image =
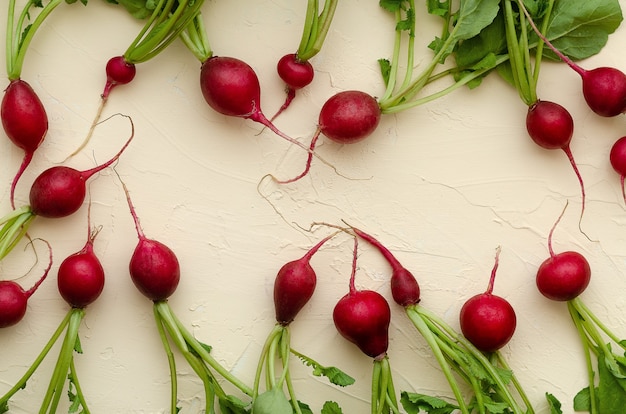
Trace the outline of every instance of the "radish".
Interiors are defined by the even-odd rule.
[[[334,385],[345,386],[353,383],[354,379],[335,367],[326,367],[311,358],[292,349],[290,325],[304,305],[309,301],[314,292],[317,281],[316,273],[310,264],[311,258],[321,247],[325,243],[338,233],[334,233],[324,238],[314,246],[301,258],[287,263],[280,268],[274,281],[274,301],[277,323],[268,335],[259,358],[253,389],[252,402],[252,411],[257,414],[262,413],[273,413],[292,412],[302,414],[301,403],[296,397],[289,366],[289,354],[293,353],[306,364],[313,367],[315,375],[325,375]],[[261,375],[266,371],[266,391],[260,392]],[[277,378],[275,374],[277,358],[282,366],[281,375]],[[283,390],[285,385],[289,393],[289,401]]]
[[[64,259],[58,270],[57,283],[59,293],[70,306],[70,309],[38,356],[23,376],[5,395],[0,398],[0,406],[8,410],[8,402],[11,397],[20,390],[26,387],[27,383],[51,349],[65,331],[65,333],[56,363],[40,408],[40,413],[53,413],[57,412],[61,396],[68,395],[75,411],[89,412],[84,394],[81,389],[74,363],[74,352],[83,353],[79,337],[79,331],[80,325],[85,315],[85,307],[94,302],[100,295],[104,287],[104,271],[100,262],[93,250],[93,243],[99,229],[90,230],[90,207],[88,213],[88,227],[89,232],[87,241],[82,249]],[[66,395],[64,391],[66,378],[70,385]]]
[[[557,254],[553,253],[552,242],[553,232],[564,214],[567,204],[563,210],[551,229],[548,238],[548,248],[550,256],[539,266],[536,277],[536,284],[539,291],[546,297],[552,300],[559,301],[569,301],[577,297],[586,289],[590,282],[591,274],[590,266],[587,260],[579,253],[572,251],[567,251]]]
[[[529,50],[521,46],[528,46],[528,34],[525,29],[527,20],[524,13],[518,13],[512,9],[512,1],[503,2],[507,46],[512,71],[513,83],[521,99],[528,107],[526,117],[526,129],[528,134],[535,143],[545,149],[562,149],[567,156],[577,178],[581,189],[581,213],[579,223],[579,228],[584,214],[586,197],[583,180],[573,156],[570,145],[574,130],[574,123],[571,115],[568,110],[558,103],[539,99],[537,95],[537,85],[543,48],[537,47],[535,62],[531,61]],[[548,7],[543,18],[546,26],[549,21],[552,8]]]
[[[618,139],[612,146],[609,157],[610,163],[613,168],[620,176],[620,182],[622,194],[625,204],[626,202],[626,191],[624,183],[626,176],[626,136],[625,136]]]
[[[134,127],[130,117],[131,127],[131,135],[119,151],[110,159],[104,163],[90,169],[82,171],[66,166],[54,166],[42,172],[34,181],[31,187],[29,205],[16,209],[0,218],[0,256],[0,260],[6,256],[26,233],[35,217],[58,218],[66,217],[77,211],[83,204],[86,194],[86,183],[89,178],[116,162],[131,142],[134,136]]]
[[[46,278],[52,266],[52,252],[48,243],[46,242],[50,251],[50,255],[49,264],[40,278],[30,289],[24,290],[19,284],[14,281],[8,280],[4,280],[0,281],[0,328],[4,328],[15,325],[23,319],[27,310],[28,301]]]
[[[357,258],[358,240],[355,236],[354,243],[352,269],[349,285],[349,292],[338,301],[333,310],[333,322],[338,332],[346,339],[354,344],[366,355],[374,359],[374,363],[372,379],[371,413],[379,413],[398,412],[398,405],[393,384],[392,374],[387,353],[389,342],[389,327],[391,319],[391,311],[388,303],[382,295],[372,290],[357,290],[355,284]]]
[[[89,142],[99,122],[105,106],[112,90],[118,86],[131,83],[136,76],[137,64],[146,62],[157,56],[171,44],[182,33],[185,28],[198,14],[205,0],[180,0],[176,1],[160,1],[150,7],[147,15],[143,13],[131,13],[138,18],[147,18],[142,28],[122,55],[111,57],[105,64],[105,84],[102,92],[99,106],[86,136],[78,147],[66,158],[68,159],[80,152]]]
[[[272,121],[289,107],[296,95],[296,91],[307,86],[313,81],[315,73],[312,65],[309,60],[317,55],[321,49],[325,40],[336,10],[338,0],[326,0],[321,11],[319,9],[319,4],[318,0],[312,0],[307,2],[306,14],[301,37],[300,43],[296,52],[287,54],[280,58],[277,64],[277,72],[279,76],[286,84],[286,97],[285,101],[276,113],[271,119]]]
[[[515,413],[530,413],[534,412],[523,388],[501,357],[492,363],[484,354],[462,335],[457,332],[442,319],[420,305],[420,289],[418,283],[412,273],[404,267],[388,248],[371,235],[351,225],[351,230],[378,250],[392,269],[391,290],[395,302],[403,307],[407,316],[428,344],[444,375],[454,395],[458,406],[436,397],[426,396],[429,401],[435,401],[439,407],[450,412],[457,410],[465,414],[473,413],[471,404],[465,401],[465,396],[453,371],[457,372],[471,388],[478,412],[486,412],[489,402],[498,401]],[[424,407],[418,403],[422,401],[422,396],[405,392],[401,401],[407,412],[415,412]],[[512,393],[507,382],[503,380],[500,373],[502,368],[510,372],[514,387],[527,409],[523,410]],[[476,371],[476,367],[481,367],[481,373]]]
[[[539,292],[550,300],[567,303],[568,311],[581,341],[587,374],[588,386],[582,389],[573,399],[575,411],[586,411],[593,414],[620,412],[622,407],[615,407],[615,402],[626,400],[626,392],[619,382],[623,376],[622,369],[623,355],[626,350],[626,341],[621,339],[586,306],[580,296],[589,285],[591,273],[589,262],[581,254],[571,251],[555,254],[552,248],[552,236],[554,231],[564,214],[567,203],[549,232],[548,239],[548,248],[550,255],[537,269],[536,284]],[[592,362],[592,354],[596,360]],[[609,394],[612,398],[604,398]]]
[[[522,1],[517,1],[518,6],[525,14],[529,24],[537,35],[555,54],[581,77],[583,96],[590,109],[597,114],[604,117],[611,117],[616,116],[626,111],[626,75],[618,69],[611,67],[599,67],[592,70],[586,70],[577,64],[553,45],[536,25],[527,10]]]
[[[484,293],[473,296],[465,302],[460,311],[460,324],[461,330],[465,337],[480,350],[484,352],[495,352],[509,342],[513,335],[516,327],[516,314],[510,303],[500,296],[492,295],[501,248],[497,248],[495,262],[487,289]]]
[[[171,351],[170,338],[203,383],[206,396],[206,412],[212,412],[216,398],[219,404],[234,404],[239,410],[249,406],[237,398],[227,395],[217,381],[213,370],[248,396],[253,396],[252,388],[241,381],[218,362],[209,352],[210,347],[196,339],[177,317],[167,302],[177,288],[180,280],[180,265],[177,257],[173,250],[163,243],[146,237],[142,228],[128,189],[123,181],[121,181],[138,239],[129,263],[129,271],[132,282],[140,293],[152,301],[155,320],[163,346],[168,358],[171,384],[170,407],[172,412],[178,412],[177,380],[176,363]]]

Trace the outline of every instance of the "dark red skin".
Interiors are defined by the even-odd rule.
[[[337,330],[344,338],[358,346],[363,353],[375,359],[381,358],[386,354],[388,347],[388,332],[391,316],[390,307],[384,297],[375,291],[367,290],[356,290],[347,294],[339,300],[333,311],[333,320]]]
[[[69,216],[78,210],[82,205],[84,201],[86,193],[86,178],[83,172],[64,166],[56,166],[48,169],[43,172],[36,178],[31,187],[29,200],[32,212],[36,215],[49,218],[59,218]]]
[[[123,56],[116,56],[108,60],[105,68],[106,74],[106,82],[102,97],[107,98],[112,88],[119,85],[130,83],[134,78],[136,74],[136,68],[135,64],[127,62]]]
[[[536,281],[538,290],[546,297],[555,301],[569,301],[579,296],[587,287],[590,281],[591,271],[588,261],[579,253],[572,251],[566,251],[550,257],[541,264],[537,272]]]
[[[610,161],[611,165],[616,172],[621,176],[626,176],[626,136],[625,136],[618,139],[613,145],[610,152]]]
[[[105,273],[100,261],[95,255],[90,243],[84,249],[67,257],[61,264],[58,271],[57,282],[59,292],[65,301],[71,306],[75,308],[83,308],[92,303],[99,297],[103,290],[105,281]]]
[[[366,93],[359,91],[351,90],[337,93],[325,102],[320,112],[318,123],[322,133],[330,139],[336,142],[345,144],[354,143],[362,140],[371,134],[377,127],[380,121],[381,115],[381,111],[375,98]]]
[[[574,125],[572,116],[564,107],[554,102],[538,100],[537,102],[529,107],[526,119],[526,124],[527,130],[530,136],[536,144],[546,149],[563,149],[568,147],[573,135]]]
[[[15,325],[23,319],[27,309],[27,304],[29,296],[27,292],[23,290],[20,285],[12,281],[0,281],[0,328],[3,328]]]
[[[277,64],[277,71],[280,77],[288,87],[295,90],[300,89],[310,84],[314,78],[314,70],[309,61],[305,61],[299,60],[296,54],[287,54],[280,59]]]
[[[0,116],[4,130],[13,143],[27,153],[32,154],[39,146],[45,137],[48,129],[48,118],[44,107],[41,101],[30,85],[25,81],[19,79],[11,81],[5,92],[0,108]]]
[[[608,67],[600,67],[595,69],[581,72],[583,95],[590,109],[600,116],[609,117],[616,116],[626,111],[626,74],[616,68]]]
[[[463,306],[460,313],[460,325],[463,335],[478,349],[484,352],[494,352],[506,345],[513,336],[516,326],[516,315],[514,310],[510,303],[501,297],[488,293],[483,293],[474,296],[467,301]]]
[[[398,267],[393,270],[391,278],[391,290],[394,301],[399,305],[405,307],[417,304],[420,300],[420,288],[416,279],[410,271],[403,267]]]
[[[228,57],[213,56],[202,64],[200,76],[200,85],[204,98],[211,108],[224,115],[249,118],[256,114],[260,109],[260,86],[258,78],[253,69],[246,63],[236,58]]]
[[[274,299],[276,319],[278,323],[285,326],[292,322],[298,313],[310,299],[314,292],[316,285],[316,275],[312,267],[307,259],[300,259],[295,261],[289,262],[282,266],[277,275],[274,285]]]
[[[180,269],[178,260],[175,254],[169,247],[158,241],[145,238],[140,238],[132,256],[129,267],[131,279],[139,291],[145,296],[155,302],[167,300],[175,291],[178,285],[180,278]]]

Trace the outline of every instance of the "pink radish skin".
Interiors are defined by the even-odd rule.
[[[134,127],[131,136],[116,155],[106,162],[89,170],[81,171],[65,166],[55,166],[44,171],[36,178],[31,187],[30,194],[30,201],[31,211],[36,215],[49,218],[59,218],[69,216],[78,210],[83,204],[86,193],[86,183],[88,179],[117,161],[134,137]]]
[[[106,74],[106,80],[105,87],[102,94],[102,99],[107,99],[112,89],[116,86],[130,83],[134,78],[136,74],[136,66],[132,63],[127,62],[123,56],[116,56],[108,60],[105,68]]]
[[[276,319],[279,324],[286,326],[291,323],[299,312],[310,299],[314,292],[317,281],[316,274],[310,263],[311,258],[321,247],[321,246],[333,236],[328,236],[322,240],[313,247],[300,259],[286,263],[278,272],[274,284],[274,299]]]
[[[303,61],[298,59],[297,54],[286,54],[277,62],[277,72],[280,77],[286,84],[286,98],[283,104],[270,120],[272,122],[283,112],[289,107],[296,95],[296,91],[309,85],[314,80],[314,70],[309,61]]]
[[[0,282],[0,328],[5,328],[18,324],[24,317],[27,310],[28,301],[47,277],[52,265],[52,253],[50,249],[49,264],[40,278],[31,288],[25,291],[17,282],[4,280]]]
[[[18,181],[32,160],[34,153],[44,140],[48,129],[48,117],[42,102],[29,84],[25,81],[18,79],[10,82],[4,94],[0,108],[0,116],[4,130],[11,141],[25,152],[22,163],[12,182],[10,198],[13,209],[14,207],[14,193]]]
[[[139,240],[131,257],[129,268],[131,279],[138,290],[146,297],[154,302],[166,301],[176,290],[180,280],[180,265],[175,253],[166,245],[158,241],[147,238],[142,229],[128,190],[124,183],[122,183],[126,196],[130,212],[134,222],[137,235]]]
[[[572,251],[568,251],[557,254],[554,253],[552,246],[552,238],[554,230],[564,214],[565,208],[550,231],[548,238],[548,248],[550,256],[539,266],[536,277],[536,285],[541,294],[550,299],[556,301],[569,301],[579,296],[587,287],[590,282],[591,274],[590,266],[587,260],[579,253]]]
[[[564,151],[570,163],[579,182],[582,197],[581,220],[584,212],[586,195],[583,180],[570,148],[570,143],[573,135],[574,127],[573,119],[570,113],[562,106],[553,102],[539,100],[532,105],[528,109],[526,120],[526,125],[528,133],[535,143],[545,149],[560,149]]]
[[[83,308],[94,302],[101,294],[103,290],[105,281],[105,275],[104,270],[100,261],[94,252],[93,243],[98,231],[93,231],[89,236],[88,240],[83,248],[79,251],[67,257],[61,264],[58,271],[57,282],[58,289],[60,294],[69,305],[74,308]]]
[[[416,279],[410,271],[400,264],[396,257],[385,246],[372,236],[355,227],[350,228],[360,237],[379,250],[392,269],[391,284],[391,290],[394,301],[399,305],[405,307],[419,303],[420,299],[420,288]]]
[[[624,202],[626,203],[626,191],[625,187],[626,167],[626,136],[625,136],[618,139],[613,145],[610,152],[610,163],[614,170],[619,174],[620,178],[621,189]]]
[[[508,343],[514,334],[516,327],[516,314],[510,303],[500,296],[492,295],[500,250],[498,249],[494,266],[487,290],[483,293],[474,296],[465,302],[460,311],[460,325],[463,335],[478,349],[484,352],[495,352]]]
[[[581,77],[583,94],[585,100],[590,109],[597,114],[604,117],[614,117],[626,111],[626,74],[616,68],[608,67],[601,67],[591,70],[586,70],[574,62],[554,46],[541,32],[536,26],[528,12],[521,3],[517,3],[520,4],[531,26],[535,32],[540,38],[555,54]]]
[[[386,355],[388,347],[388,330],[391,318],[391,313],[389,305],[383,296],[372,290],[357,290],[355,284],[357,243],[355,238],[355,244],[352,274],[350,279],[349,292],[338,301],[333,310],[333,320],[336,328],[343,337],[356,345],[366,355],[378,360],[383,359]]]
[[[381,115],[381,111],[375,98],[366,93],[360,91],[350,90],[337,93],[329,99],[328,99],[321,109],[318,122],[321,133],[333,141],[344,144],[356,143],[362,140],[371,134],[377,127],[380,121]]]

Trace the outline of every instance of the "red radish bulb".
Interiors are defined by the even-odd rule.
[[[108,60],[105,68],[106,74],[106,81],[104,90],[102,94],[102,99],[107,99],[112,89],[116,86],[130,83],[134,78],[136,74],[136,68],[135,64],[127,62],[124,56],[116,56]]]
[[[300,89],[308,85],[313,81],[314,75],[313,67],[309,61],[304,61],[299,59],[296,54],[287,54],[280,59],[277,64],[277,71],[280,77],[286,84],[289,89],[295,90]]]
[[[579,296],[587,287],[590,281],[591,271],[588,261],[579,253],[572,251],[568,251],[557,254],[554,253],[552,246],[552,238],[554,230],[565,212],[566,205],[551,229],[548,238],[548,248],[550,256],[539,266],[536,277],[536,285],[541,294],[552,300],[559,301],[569,301]]]
[[[138,290],[145,296],[154,302],[165,301],[174,293],[180,280],[180,266],[176,255],[168,246],[156,240],[148,239],[142,229],[128,190],[126,186],[122,181],[129,208],[139,240],[131,257],[129,268],[131,279]]]
[[[391,285],[392,296],[395,302],[401,306],[405,307],[416,304],[420,301],[420,288],[416,279],[410,271],[400,264],[396,257],[392,254],[390,250],[372,236],[357,228],[351,226],[351,228],[357,235],[365,240],[380,251],[383,256],[392,268]]]
[[[19,284],[13,281],[5,280],[0,281],[0,328],[3,328],[15,325],[23,319],[27,310],[28,301],[46,278],[52,266],[52,251],[50,250],[49,260],[49,264],[40,278],[31,288],[25,291]],[[46,243],[50,249],[50,245]]]
[[[44,140],[48,129],[48,119],[46,111],[40,99],[29,84],[25,81],[18,79],[10,82],[4,94],[0,107],[0,116],[4,130],[11,141],[25,152],[22,163],[12,182],[10,199],[13,207],[15,188],[20,178],[32,160],[34,153]]]
[[[509,342],[515,332],[516,324],[516,314],[510,303],[503,298],[493,294],[493,290],[500,249],[497,249],[495,263],[487,290],[483,293],[473,296],[462,306],[460,314],[460,325],[463,335],[478,349],[484,352],[494,352],[501,348]]]
[[[614,170],[620,175],[620,179],[622,194],[625,204],[626,202],[626,190],[624,184],[625,179],[626,175],[626,136],[625,136],[618,139],[613,145],[610,151],[610,163]]]
[[[105,281],[105,275],[103,267],[100,261],[94,252],[93,243],[98,231],[91,232],[87,241],[83,248],[79,251],[67,257],[61,264],[58,271],[57,282],[59,293],[68,304],[74,308],[83,308],[92,303],[100,296],[103,290]]]
[[[357,249],[357,241],[355,237],[355,243],[353,259],[352,274],[350,279],[349,292],[338,301],[333,310],[333,320],[336,328],[343,337],[356,345],[365,354],[377,360],[384,358],[387,352],[389,340],[388,333],[391,317],[391,313],[389,305],[385,298],[377,292],[369,290],[357,290],[355,284]]]
[[[304,256],[297,260],[289,262],[282,266],[278,272],[274,284],[274,299],[276,319],[278,323],[285,326],[291,323],[299,312],[310,299],[314,292],[316,286],[317,280],[316,274],[310,263],[312,257],[326,241],[327,241],[333,236],[328,236],[323,239],[307,252]]]
[[[352,90],[337,93],[325,102],[321,109],[318,122],[321,132],[330,139],[336,142],[345,144],[354,143],[362,140],[371,134],[377,127],[380,121],[381,115],[381,111],[375,98],[364,92]]]

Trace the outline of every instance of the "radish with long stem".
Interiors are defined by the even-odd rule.
[[[550,256],[537,268],[536,285],[540,293],[548,299],[567,303],[567,307],[582,344],[589,386],[581,390],[574,398],[574,410],[579,411],[587,411],[593,414],[618,413],[623,410],[623,405],[626,400],[626,392],[620,384],[626,373],[623,361],[623,355],[626,350],[626,342],[620,339],[585,304],[580,296],[590,284],[591,272],[590,264],[582,254],[574,251],[555,253],[552,247],[552,234],[565,213],[566,204],[550,231],[548,238],[548,248]],[[614,351],[614,347],[621,349],[621,354]],[[597,359],[594,364],[592,353]]]
[[[86,194],[86,184],[88,180],[99,172],[110,166],[117,161],[134,138],[134,127],[132,121],[128,116],[131,124],[131,132],[130,136],[120,150],[109,160],[93,168],[82,171],[66,166],[54,166],[42,172],[32,183],[29,198],[30,203],[14,210],[0,218],[0,260],[9,254],[27,232],[33,221],[36,217],[55,218],[61,218],[69,216],[76,212],[83,204]]]
[[[26,53],[35,35],[48,16],[61,4],[64,0],[51,0],[44,5],[40,2],[32,0],[27,1],[18,13],[16,9],[16,0],[9,0],[6,30],[6,65],[9,84],[5,91],[0,107],[0,116],[5,133],[12,142],[24,151],[24,156],[21,164],[11,183],[10,196],[11,206],[15,208],[14,197],[17,184],[24,172],[30,164],[36,151],[44,140],[48,130],[48,118],[46,110],[41,100],[29,83],[21,78]],[[31,22],[30,20],[35,8],[41,8]],[[85,5],[87,0],[82,0]]]
[[[205,0],[158,0],[151,11],[140,31],[129,45],[123,54],[110,58],[105,65],[106,78],[104,87],[100,97],[100,103],[95,116],[85,137],[79,146],[67,158],[74,156],[82,150],[89,142],[101,117],[106,104],[113,89],[120,85],[124,85],[132,82],[136,75],[136,65],[146,62],[156,57],[175,41],[185,28],[200,11]]]
[[[140,223],[128,190],[124,182],[122,182],[130,213],[133,219],[138,241],[131,257],[129,265],[130,276],[138,291],[153,302],[153,311],[159,335],[168,359],[171,389],[170,396],[170,412],[178,412],[176,359],[172,351],[172,345],[178,349],[189,365],[203,382],[205,396],[206,412],[213,412],[216,398],[220,406],[233,404],[242,409],[249,405],[235,397],[227,394],[218,381],[216,373],[251,398],[253,390],[224,367],[209,353],[210,347],[196,339],[178,318],[168,303],[168,299],[176,291],[180,278],[180,266],[176,254],[162,242],[146,237]]]
[[[421,293],[419,285],[413,274],[399,261],[389,249],[373,236],[353,226],[349,227],[358,236],[376,248],[391,267],[392,273],[390,282],[392,295],[396,303],[404,308],[406,315],[420,334],[427,342],[449,385],[457,404],[453,404],[438,398],[415,393],[403,392],[401,401],[407,410],[419,409],[419,403],[436,400],[439,407],[445,407],[450,411],[458,410],[462,413],[469,414],[475,409],[482,413],[487,412],[489,405],[494,403],[505,404],[508,409],[517,414],[533,413],[534,410],[523,388],[503,359],[498,365],[488,357],[461,334],[454,329],[443,319],[421,305]],[[466,401],[460,382],[461,380],[472,389],[471,401]],[[512,385],[501,376],[502,368],[510,375]],[[522,401],[523,405],[518,402],[518,398]],[[516,398],[513,391],[517,392]]]
[[[93,245],[100,228],[91,228],[89,207],[88,214],[88,238],[82,249],[64,259],[58,269],[57,284],[59,293],[70,307],[66,315],[34,361],[25,373],[14,385],[11,389],[0,398],[0,412],[9,411],[8,403],[11,397],[26,386],[29,380],[39,367],[54,345],[63,337],[56,363],[49,381],[48,387],[41,404],[40,413],[56,413],[64,390],[66,379],[68,383],[67,393],[71,404],[68,412],[76,412],[80,409],[85,414],[90,412],[87,405],[85,396],[81,387],[74,361],[74,353],[83,353],[79,335],[79,329],[86,312],[85,308],[93,303],[102,293],[105,281],[105,273],[101,263],[94,251]]]
[[[335,367],[326,367],[309,357],[292,349],[290,326],[296,316],[313,295],[317,282],[317,276],[310,262],[314,254],[329,240],[338,233],[335,233],[325,237],[309,250],[299,259],[288,262],[279,269],[274,284],[274,299],[276,324],[267,337],[258,362],[253,389],[252,404],[252,413],[257,414],[302,413],[301,403],[297,398],[289,368],[290,354],[294,354],[306,364],[313,367],[315,372],[325,376],[335,385],[346,386],[353,383],[354,379]],[[264,370],[266,374],[266,391],[260,393],[261,379]],[[277,357],[283,369],[276,371]],[[285,386],[287,390],[288,399],[283,390]]]

